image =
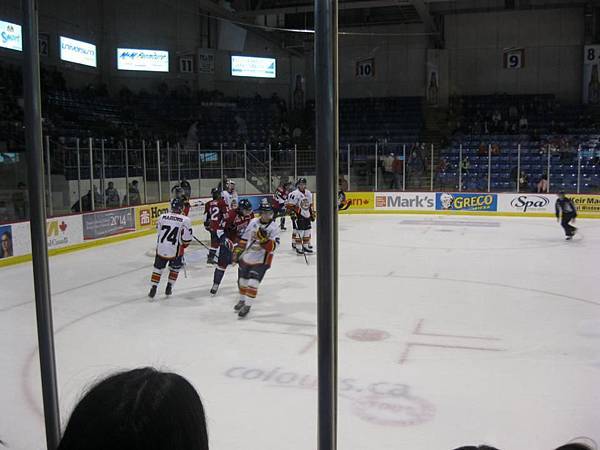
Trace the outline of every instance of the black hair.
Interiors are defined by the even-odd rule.
[[[455,450],[498,450],[497,448],[485,445],[481,445],[479,446],[465,446],[454,449]]]
[[[556,450],[592,450],[592,447],[588,446],[587,444],[579,443],[568,443],[557,448]]]
[[[59,446],[59,450],[208,450],[208,437],[204,410],[200,397],[192,385],[183,377],[174,373],[163,372],[147,367],[119,373],[110,376],[92,387],[77,404],[70,418]]]

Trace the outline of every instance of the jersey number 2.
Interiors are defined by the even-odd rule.
[[[179,229],[179,227],[175,227],[171,228],[171,226],[165,225],[163,225],[161,229],[161,230],[165,231],[164,232],[160,240],[161,244],[162,243],[166,240],[174,245],[177,245],[177,241]]]

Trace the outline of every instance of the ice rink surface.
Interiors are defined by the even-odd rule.
[[[388,215],[340,216],[340,351],[339,446],[340,450],[451,449],[463,444],[490,443],[504,449],[551,449],[579,435],[600,441],[600,221],[578,220],[581,233],[573,242],[565,242],[559,225],[552,219]],[[59,388],[63,424],[83,390],[97,379],[116,370],[151,365],[180,372],[194,384],[202,396],[208,417],[211,450],[316,449],[316,256],[310,257],[310,266],[291,252],[289,230],[264,281],[249,317],[240,321],[231,309],[237,298],[234,270],[230,268],[216,298],[208,296],[213,271],[205,266],[203,251],[195,247],[188,254],[188,279],[181,275],[172,298],[147,302],[154,236],[53,257],[51,267]],[[12,449],[41,449],[44,443],[31,264],[0,268],[0,380],[0,437]]]

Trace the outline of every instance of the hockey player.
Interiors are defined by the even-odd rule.
[[[271,265],[274,251],[279,243],[279,228],[274,220],[274,210],[267,200],[260,205],[260,217],[254,219],[250,222],[233,254],[233,263],[239,262],[238,277],[238,284],[240,295],[238,303],[234,306],[234,310],[238,312],[238,317],[245,317],[249,312],[257,293],[258,287]]]
[[[174,196],[174,198],[178,198],[182,200],[184,205],[183,212],[184,215],[188,216],[191,206],[189,199],[189,198],[186,192],[181,186],[177,185],[172,189],[172,192]]]
[[[183,267],[184,262],[183,260],[185,248],[189,245],[192,239],[192,226],[190,218],[182,214],[184,206],[181,199],[176,198],[171,201],[171,213],[166,213],[161,215],[157,223],[157,229],[158,233],[155,260],[151,280],[152,285],[148,296],[154,299],[163,270],[168,265],[170,270],[167,284],[165,292],[166,296],[171,296],[173,287],[178,277],[179,270]]]
[[[315,215],[312,207],[313,203],[312,198],[312,194],[306,187],[307,180],[301,177],[296,184],[297,189],[290,193],[288,200],[288,209],[294,228],[292,237],[293,241],[292,246],[298,255],[302,255],[305,253],[313,253],[313,249],[311,243],[311,224],[315,219]]]
[[[224,276],[225,271],[228,265],[232,264],[234,247],[238,244],[245,230],[250,222],[254,217],[251,202],[246,199],[241,199],[236,210],[229,210],[223,222],[222,227],[224,235],[219,248],[218,265],[214,270],[213,281],[213,285],[210,291],[211,295],[215,295]]]
[[[291,186],[291,183],[286,181],[287,182],[281,182],[273,196],[273,202],[275,213],[275,218],[280,217],[280,228],[283,232],[286,230],[285,223],[286,208],[286,204],[289,194]]]
[[[558,222],[559,220],[565,232],[566,240],[571,240],[576,233],[577,229],[569,223],[577,217],[577,211],[573,200],[566,197],[564,192],[559,192],[555,205],[556,217]]]
[[[337,198],[337,207],[338,211],[344,211],[350,208],[351,203],[347,198],[343,187],[341,183],[340,182]]]
[[[207,258],[207,264],[216,264],[216,255],[223,233],[221,229],[222,222],[227,212],[228,208],[226,202],[221,197],[221,192],[216,188],[211,190],[212,200],[211,200],[205,204],[205,215],[204,228],[210,233],[211,239],[209,251]]]
[[[235,189],[236,189],[235,182],[232,180],[227,180],[225,187],[221,195],[226,204],[228,208],[234,210],[237,208],[238,198],[238,194]]]

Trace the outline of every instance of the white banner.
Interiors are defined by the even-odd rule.
[[[531,214],[540,213],[553,213],[557,196],[554,194],[548,194],[523,193],[519,194],[499,194],[498,212]]]
[[[0,46],[5,48],[18,51],[22,51],[22,29],[20,25],[0,20]]]
[[[435,193],[396,192],[375,192],[375,210],[435,210]]]
[[[71,62],[92,67],[97,67],[97,57],[96,46],[90,43],[84,42],[62,36],[60,38],[60,59],[64,61]]]
[[[273,78],[276,78],[276,60],[272,58],[250,57],[242,56],[231,56],[231,75],[241,77]]]
[[[160,50],[135,49],[121,48],[117,48],[117,66],[118,70],[144,71],[161,72],[169,72],[169,52]]]

